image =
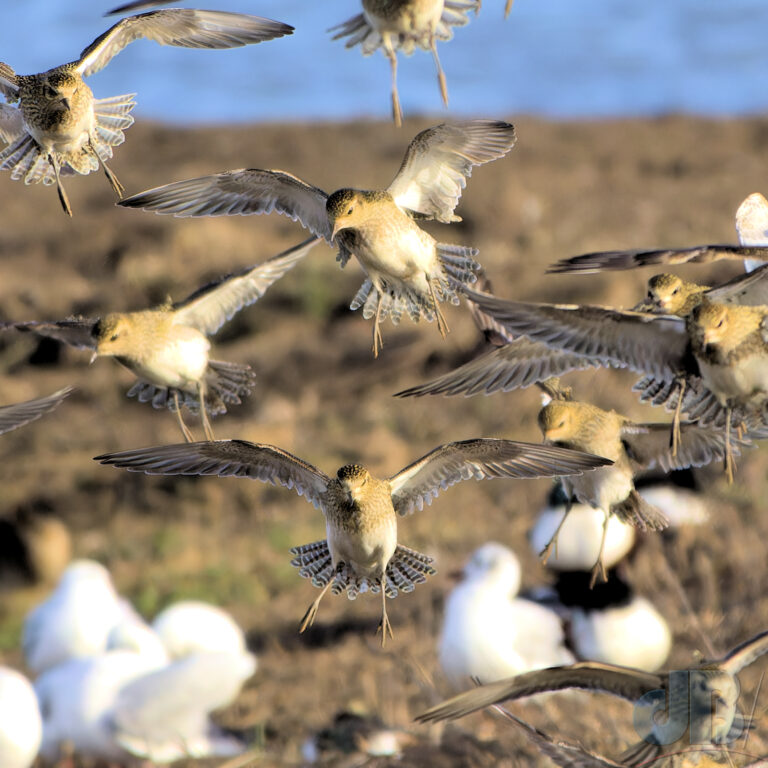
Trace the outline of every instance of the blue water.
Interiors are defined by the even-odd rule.
[[[768,0],[516,0],[508,21],[503,21],[503,0],[484,0],[482,12],[438,49],[448,80],[452,115],[512,116],[523,113],[559,118],[654,115],[672,112],[723,115],[763,113],[768,109]],[[137,91],[139,105],[133,114],[171,122],[215,122],[389,117],[389,64],[380,51],[367,58],[331,39],[326,29],[360,12],[360,0],[197,0],[196,6],[256,13],[295,25],[294,36],[228,52],[192,51],[162,47],[146,40],[133,43],[89,83],[98,97]],[[26,0],[6,5],[0,36],[0,57],[21,73],[38,72],[72,59],[114,21],[100,16],[118,0]],[[419,51],[410,58],[400,57],[399,78],[401,100],[406,114],[443,112],[430,53]]]

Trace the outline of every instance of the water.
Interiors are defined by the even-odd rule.
[[[448,80],[451,115],[515,116],[524,112],[558,119],[648,115],[682,112],[710,115],[760,114],[768,109],[768,2],[764,0],[516,0],[508,21],[503,21],[503,0],[484,0],[482,12],[438,49]],[[198,0],[197,6],[254,13],[290,23],[298,28],[292,37],[231,51],[192,51],[162,47],[146,40],[133,43],[89,82],[97,97],[138,92],[136,115],[171,122],[197,123],[389,117],[389,63],[380,51],[365,59],[358,49],[348,50],[324,30],[360,12],[359,0]],[[1,57],[21,73],[38,72],[72,59],[114,21],[100,16],[118,0],[26,0],[6,7],[0,38]],[[430,53],[418,51],[410,58],[400,57],[399,84],[404,113],[443,113]]]

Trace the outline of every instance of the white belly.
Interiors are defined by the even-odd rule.
[[[594,506],[608,512],[611,506],[625,500],[634,487],[632,472],[630,466],[621,463],[617,465],[597,469],[580,476],[573,476],[568,478],[574,493],[580,502]]]
[[[733,399],[741,403],[745,403],[752,400],[763,401],[768,397],[768,358],[756,355],[745,359],[736,366],[730,367],[726,366],[714,365],[698,360],[699,366],[705,386],[714,392],[718,399],[723,404],[729,400]]]
[[[412,34],[416,36],[427,35],[435,29],[442,15],[444,6],[444,0],[410,0],[400,3],[403,8],[402,12],[377,13],[375,6],[379,3],[363,1],[363,14],[370,25],[380,33],[401,34]]]
[[[329,524],[326,525],[328,544],[334,567],[340,562],[347,563],[357,575],[377,577],[383,573],[397,546],[397,521],[394,515],[378,525],[358,534],[347,532]]]
[[[172,338],[167,341],[139,362],[130,364],[131,369],[142,378],[156,385],[195,391],[206,371],[208,364],[210,343],[206,337],[198,331],[189,327],[178,326]]]
[[[25,122],[26,129],[39,145],[47,152],[76,152],[87,144],[91,132],[95,126],[95,117],[91,108],[77,122],[69,125],[60,125],[47,131],[29,125]]]

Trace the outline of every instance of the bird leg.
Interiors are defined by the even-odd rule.
[[[604,511],[604,518],[600,546],[597,559],[593,567],[590,582],[590,589],[594,588],[599,576],[601,582],[607,582],[607,576],[605,567],[603,561],[603,552],[605,544],[610,513]]]
[[[433,283],[433,279],[427,276],[427,280],[429,288],[437,323],[438,329],[444,340],[449,332],[448,326],[440,309]]]
[[[380,580],[382,599],[382,617],[376,632],[381,631],[382,634],[381,643],[384,649],[387,635],[387,632],[392,640],[394,637],[391,625],[388,618],[386,607],[385,577],[383,573]]]
[[[731,484],[734,482],[734,473],[735,467],[732,449],[731,446],[731,429],[732,409],[729,405],[726,410],[725,446],[725,453],[724,466],[728,483]]]
[[[680,389],[678,401],[674,413],[672,429],[672,456],[675,457],[679,449],[681,438],[681,434],[680,423],[682,411],[683,398],[685,393],[686,385],[685,379],[682,379],[680,383]]]
[[[119,199],[123,197],[123,193],[125,189],[124,185],[119,181],[114,173],[109,168],[104,161],[101,161],[101,165],[108,180]]]
[[[377,287],[378,297],[377,307],[374,320],[373,331],[373,344],[372,346],[374,357],[378,357],[379,350],[383,345],[383,338],[380,329],[380,325],[382,302],[383,297],[381,291]]]
[[[54,170],[55,177],[59,199],[63,209],[66,214],[71,217],[73,215],[71,207],[66,193],[61,182],[59,164],[58,160],[53,152],[48,153],[48,160]]]
[[[330,578],[327,584],[322,589],[318,596],[308,608],[303,617],[300,625],[299,632],[303,633],[307,628],[313,624],[317,614],[320,602],[327,591],[333,582],[333,578]],[[336,568],[336,573],[343,567],[343,563],[341,561]]]
[[[205,436],[208,441],[214,441],[214,437],[207,411],[206,404],[206,389],[204,381],[202,379],[198,385],[198,396],[200,404],[200,409],[202,422]]]
[[[184,422],[181,413],[181,406],[178,395],[178,391],[174,389],[173,395],[177,418],[186,441],[190,443],[194,441],[194,437],[189,429]]]
[[[510,12],[513,4],[514,0],[507,0],[505,8],[505,18],[508,18]]]
[[[438,56],[434,32],[430,37],[430,47],[437,70],[438,81],[442,99],[444,106],[448,107],[448,99],[446,79]]]
[[[388,34],[382,35],[382,42],[385,54],[390,60],[392,75],[392,103],[393,119],[396,127],[402,127],[402,112],[399,99],[397,85],[397,59],[395,50],[392,47],[390,38]]]
[[[547,561],[551,554],[553,547],[557,557],[557,540],[562,527],[572,508],[572,501],[570,495],[565,505],[565,511],[554,533],[544,548],[539,554],[543,565],[546,565]]]

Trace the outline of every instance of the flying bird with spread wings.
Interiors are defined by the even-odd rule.
[[[465,479],[534,478],[577,474],[610,464],[608,459],[565,448],[497,439],[473,439],[441,445],[389,478],[379,479],[358,463],[343,465],[332,478],[314,466],[277,447],[238,440],[191,443],[146,448],[98,456],[95,460],[137,472],[164,475],[204,475],[245,477],[291,488],[325,514],[327,539],[291,549],[294,566],[321,591],[304,615],[300,631],[304,631],[314,620],[321,600],[329,588],[335,594],[346,592],[350,600],[367,591],[382,595],[382,617],[379,626],[384,644],[387,634],[392,635],[384,598],[395,598],[399,591],[408,592],[434,572],[432,558],[397,543],[397,517],[408,515],[430,504],[439,492]]]
[[[417,220],[435,220],[445,223],[462,221],[454,212],[473,167],[501,158],[511,150],[516,139],[513,125],[500,121],[478,120],[455,124],[442,124],[420,132],[411,142],[397,175],[387,188],[374,190],[341,189],[329,194],[282,170],[241,169],[169,184],[123,199],[119,205],[183,217],[280,213],[287,216],[338,248],[337,259],[343,268],[355,254],[367,278],[349,306],[354,310],[362,307],[364,319],[374,318],[373,351],[376,356],[382,343],[379,325],[388,315],[396,325],[406,310],[415,323],[422,317],[436,321],[443,338],[449,330],[438,303],[448,301],[458,305],[461,287],[473,282],[479,266],[475,259],[478,251],[469,247],[439,243],[419,226]]]
[[[72,209],[61,181],[62,176],[78,174],[85,175],[102,167],[113,190],[121,198],[124,188],[106,164],[113,154],[113,148],[124,141],[124,130],[133,123],[134,94],[97,99],[83,80],[104,68],[124,48],[133,41],[144,38],[166,45],[191,48],[224,49],[257,43],[290,34],[294,30],[289,25],[259,17],[227,12],[175,8],[148,12],[122,19],[84,49],[77,60],[37,74],[19,75],[7,64],[0,62],[0,91],[9,103],[0,104],[0,137],[9,144],[0,154],[0,170],[10,170],[12,180],[24,179],[25,183],[56,184],[60,201],[65,213],[72,216]]]
[[[208,416],[225,413],[229,404],[238,404],[253,388],[256,376],[250,366],[209,359],[209,335],[214,334],[241,309],[257,301],[271,285],[303,259],[319,240],[313,237],[260,264],[224,277],[197,290],[182,302],[140,311],[110,313],[101,318],[75,319],[53,322],[23,322],[14,324],[15,328],[58,340],[78,348],[93,350],[92,360],[99,356],[113,357],[137,376],[138,380],[127,394],[158,408],[166,407],[176,414],[185,439],[193,441],[192,435],[182,418],[181,408],[184,404],[193,412],[199,412],[207,439],[214,439]]]
[[[724,745],[748,727],[747,719],[736,710],[740,687],[736,675],[768,651],[768,631],[763,631],[717,659],[706,661],[691,669],[661,673],[642,672],[635,669],[592,662],[582,662],[572,665],[533,671],[466,691],[431,708],[416,718],[423,723],[459,718],[485,707],[541,693],[573,688],[607,693],[630,701],[643,708],[648,729],[643,740],[627,749],[616,761],[623,766],[647,765],[687,747],[696,746]]]

